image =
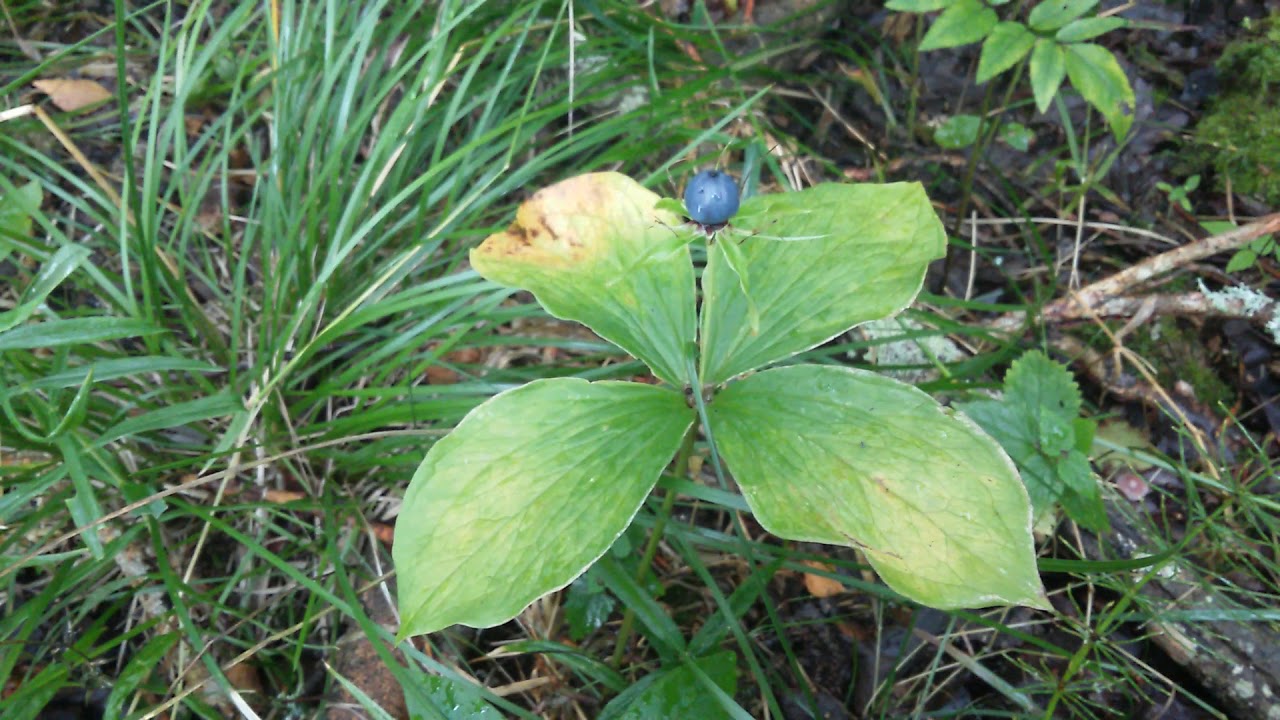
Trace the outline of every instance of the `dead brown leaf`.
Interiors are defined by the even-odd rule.
[[[804,585],[811,595],[818,598],[828,598],[844,592],[844,586],[840,581],[821,575],[809,573],[804,573]],[[803,564],[816,570],[820,570],[831,573],[835,573],[835,568],[830,565],[813,561],[802,561]]]
[[[112,93],[96,81],[82,78],[39,79],[31,83],[35,88],[48,95],[56,107],[64,111],[70,112],[105,101],[113,97]]]

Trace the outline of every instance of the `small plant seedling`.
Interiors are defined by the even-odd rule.
[[[579,322],[645,363],[661,384],[545,378],[499,394],[478,406],[430,449],[406,491],[394,542],[403,638],[460,623],[483,628],[511,619],[537,598],[569,584],[606,553],[627,528],[673,457],[687,458],[700,428],[762,526],[779,538],[857,547],[891,589],[919,603],[941,608],[1015,604],[1048,607],[1035,565],[1030,500],[1014,465],[998,443],[967,418],[899,380],[847,367],[777,363],[829,340],[859,324],[892,315],[913,302],[930,262],[945,253],[945,233],[919,183],[819,185],[799,192],[751,196],[736,211],[695,206],[693,220],[732,220],[740,231],[772,226],[809,242],[714,242],[698,285],[688,244],[697,231],[673,232],[686,208],[617,173],[594,173],[571,178],[538,191],[520,207],[512,225],[471,251],[471,265],[489,280],[530,291],[550,315]]]
[[[1195,174],[1186,179],[1181,185],[1175,186],[1163,181],[1156,182],[1156,188],[1167,195],[1171,205],[1177,205],[1190,214],[1193,210],[1189,195],[1200,186],[1200,174]]]

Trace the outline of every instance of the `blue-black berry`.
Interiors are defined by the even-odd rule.
[[[733,178],[727,174],[716,170],[705,170],[696,174],[689,182],[685,190],[684,199],[686,210],[691,220],[705,227],[723,226],[739,210],[739,191]]]

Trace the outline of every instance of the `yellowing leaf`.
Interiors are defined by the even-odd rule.
[[[530,290],[549,314],[581,323],[649,365],[656,376],[679,387],[689,383],[688,371],[695,334],[694,276],[685,234],[675,232],[681,218],[657,208],[658,196],[623,174],[608,172],[576,176],[538,191],[518,208],[516,219],[507,230],[490,236],[470,254],[473,267],[485,277],[498,283]]]
[[[35,88],[48,95],[54,104],[61,110],[70,112],[106,101],[113,97],[112,93],[96,81],[78,78],[36,80],[32,84]]]

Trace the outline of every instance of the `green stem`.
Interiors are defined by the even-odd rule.
[[[669,490],[665,492],[663,502],[656,518],[655,524],[649,535],[636,576],[637,584],[644,584],[671,515],[677,496],[676,492]],[[635,611],[629,607],[624,614],[613,653],[609,664],[615,668],[619,666],[635,622]],[[674,472],[680,475],[687,474],[698,426],[692,423],[683,440],[675,459]]]
[[[961,200],[954,227],[954,235],[959,236],[970,205],[973,183],[980,157],[985,154],[986,149],[995,137],[1001,124],[1001,116],[997,116],[991,123],[990,128],[984,127],[995,87],[993,82],[988,87],[984,97],[980,116],[984,124],[969,159],[962,183]],[[1001,107],[1007,107],[1029,61],[1025,56],[1017,65],[1014,73],[1006,88]],[[1017,19],[1025,2],[1020,0],[1008,17]]]

